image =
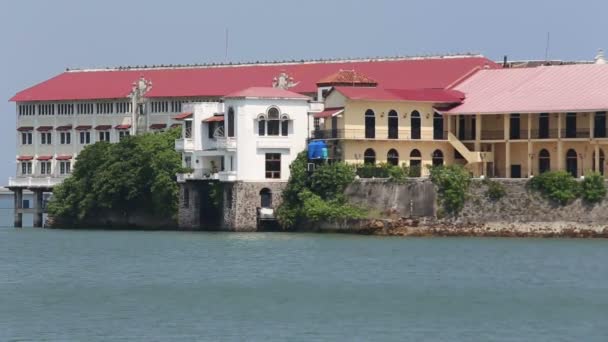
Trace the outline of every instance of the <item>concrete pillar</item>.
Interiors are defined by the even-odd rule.
[[[14,194],[14,227],[17,228],[21,228],[23,224],[22,221],[23,213],[22,215],[23,199],[23,189],[18,188],[20,189],[15,189],[13,190]]]
[[[558,128],[558,134],[557,155],[557,166],[558,166],[557,170],[564,170],[564,163],[565,157],[563,153],[563,143],[561,139],[562,137],[562,125],[563,113],[558,113],[558,120],[557,124]]]
[[[452,122],[453,116],[449,115],[446,115],[445,117],[447,121],[447,130],[449,133],[453,133],[452,130]]]
[[[595,172],[601,172],[600,167],[601,167],[600,162],[600,149],[598,144],[595,144],[594,149],[594,164],[595,166],[593,170]]]
[[[505,177],[510,179],[511,175],[510,169],[511,165],[511,161],[510,144],[509,140],[510,126],[510,115],[506,113],[503,117],[504,141],[505,139]]]
[[[475,140],[474,147],[475,151],[480,151],[481,149],[481,142],[482,122],[482,118],[480,114],[476,114],[476,123],[475,130],[476,128],[475,136]]]
[[[592,140],[594,137],[594,126],[595,122],[594,117],[595,117],[595,113],[588,113],[589,115],[589,124],[590,132],[589,136]]]
[[[42,227],[43,223],[43,191],[41,190],[33,190],[34,194],[34,209],[33,226],[36,227]]]
[[[528,178],[533,175],[533,170],[532,172],[533,164],[533,144],[531,140],[529,138],[528,143],[528,154],[527,165],[528,173],[527,171]]]

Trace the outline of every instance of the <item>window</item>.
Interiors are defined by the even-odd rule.
[[[188,120],[189,121],[185,121],[184,132],[184,138],[192,138],[192,121]],[[122,139],[122,136],[121,137]]]
[[[411,139],[421,139],[421,119],[420,114],[418,111],[414,110],[411,114],[410,121],[411,119]]]
[[[125,113],[130,113],[131,111],[131,102],[117,102],[116,105],[116,113],[124,114]]]
[[[440,140],[444,139],[444,120],[443,116],[435,112],[433,116],[433,139],[436,140]]]
[[[599,138],[605,138],[606,136],[606,112],[596,112],[594,118],[594,137]]]
[[[57,111],[58,115],[70,115],[74,114],[74,104],[68,103],[64,103],[60,104],[57,104]]]
[[[374,150],[370,148],[368,149],[366,149],[364,153],[364,164],[370,164],[372,165],[376,163],[376,154]]]
[[[572,175],[573,177],[577,177],[578,175],[578,156],[575,150],[570,148],[567,152],[566,157],[566,171]]]
[[[126,130],[120,130],[119,133],[119,140],[121,140],[125,137],[129,136],[130,135],[130,131]]]
[[[78,115],[79,114],[93,114],[94,110],[94,106],[93,103],[78,103],[76,107]]]
[[[59,163],[60,169],[60,174],[63,175],[70,174],[71,172],[71,162],[69,161],[62,161]]]
[[[266,179],[280,179],[281,175],[281,153],[266,153]]]
[[[313,126],[314,124],[314,129],[315,131],[319,131],[320,129],[320,119],[318,118],[314,118],[314,119],[313,123],[314,122]]]
[[[550,154],[546,149],[542,149],[539,153],[538,161],[539,167],[539,174],[541,174],[545,172],[550,171],[550,167],[551,163],[550,158]]]
[[[61,132],[60,135],[60,143],[63,144],[71,144],[71,133],[69,132]]]
[[[185,156],[184,159],[184,164],[186,168],[192,168],[192,165],[191,156]]]
[[[22,208],[25,209],[29,209],[30,207],[30,200],[28,200],[24,199],[22,202]]]
[[[180,113],[182,110],[182,104],[186,101],[171,101],[171,112],[176,113]]]
[[[21,116],[31,116],[35,115],[35,112],[36,106],[32,104],[22,104],[18,106],[18,115]]]
[[[110,103],[104,102],[102,103],[97,103],[96,106],[97,110],[97,114],[111,114],[113,111],[113,103]]]
[[[22,132],[21,135],[21,141],[22,145],[31,145],[32,143],[32,132]]]
[[[389,165],[398,166],[399,164],[399,156],[398,152],[394,149],[390,149],[387,154],[387,162]]]
[[[549,114],[547,113],[541,113],[539,116],[539,120],[538,127],[539,125],[538,133],[538,137],[541,139],[545,139],[549,138]]]
[[[235,118],[234,111],[232,107],[231,106],[228,110],[227,121],[228,121],[227,126],[228,124],[227,136],[230,137],[234,137],[235,135],[235,121],[234,123]]]
[[[39,161],[40,167],[40,174],[43,175],[47,175],[51,174],[51,162],[49,161],[41,161],[40,163]]]
[[[263,188],[260,192],[260,206],[263,208],[271,208],[272,206],[272,194],[271,190],[267,188]]]
[[[568,138],[576,138],[577,136],[577,117],[576,113],[567,113],[566,116],[566,128],[565,137]]]
[[[420,177],[421,175],[422,168],[421,167],[422,163],[421,156],[421,152],[417,149],[415,149],[410,152],[410,160],[409,164],[410,170],[410,177]]]
[[[155,102],[151,102],[151,112],[154,113],[163,113],[168,112],[169,105],[168,101],[153,101]]]
[[[388,138],[391,139],[398,139],[398,115],[396,111],[394,110],[390,110],[388,116]]]
[[[509,135],[510,139],[520,139],[520,114],[514,113],[510,115],[510,133]]]
[[[81,131],[80,134],[80,144],[90,144],[90,132],[88,131]]]
[[[365,138],[375,138],[375,114],[372,109],[368,109],[365,113]]]
[[[281,135],[284,136],[288,136],[289,130],[289,118],[287,115],[283,115],[281,119]]]
[[[30,161],[26,161],[28,162],[21,162],[21,173],[24,175],[31,175],[32,173],[32,162]]]
[[[43,132],[41,134],[40,132],[41,140],[41,144],[52,144],[51,132]]]
[[[38,114],[41,115],[54,115],[55,113],[55,108],[54,104],[38,104]]]
[[[280,133],[280,125],[279,110],[275,107],[273,107],[268,110],[268,114],[267,131],[268,136],[278,136]]]
[[[258,135],[260,136],[264,136],[266,131],[266,122],[265,117],[261,115],[261,116],[258,117]]]
[[[110,142],[110,132],[108,131],[100,131],[99,134],[99,140],[97,141],[101,141]]]
[[[432,155],[432,165],[435,166],[439,166],[443,165],[444,162],[443,157],[443,152],[440,150],[438,149],[434,151]]]

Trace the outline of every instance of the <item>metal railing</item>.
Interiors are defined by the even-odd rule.
[[[360,139],[405,140],[429,140],[429,139],[420,134],[414,134],[409,130],[399,130],[397,131],[386,129],[367,130],[363,129],[331,129],[327,130],[316,130],[312,132],[313,139]],[[440,133],[436,132],[432,132],[432,140],[447,140],[447,130]]]
[[[589,129],[583,130],[563,129],[561,131],[561,138],[590,138],[590,131]]]

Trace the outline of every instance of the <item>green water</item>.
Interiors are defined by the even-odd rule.
[[[30,229],[0,229],[0,341],[388,341],[608,341],[608,240],[541,239],[389,238],[340,235],[147,232],[71,231]]]

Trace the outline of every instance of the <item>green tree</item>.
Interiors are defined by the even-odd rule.
[[[123,138],[119,143],[113,144],[101,142],[88,146],[79,154],[71,177],[67,178],[62,184],[56,187],[48,208],[51,215],[64,224],[76,226],[101,213],[110,212],[127,217],[137,212],[147,212],[156,217],[175,217],[177,210],[179,188],[175,180],[175,174],[183,171],[181,164],[181,155],[174,150],[174,140],[181,134],[177,128],[161,134],[147,134]]]
[[[606,189],[604,178],[601,174],[597,173],[593,173],[584,177],[584,179],[581,183],[581,195],[584,200],[590,203],[594,203],[602,201],[605,198],[607,190]]]
[[[546,197],[562,205],[564,205],[578,197],[580,192],[580,185],[570,173],[565,171],[553,171],[549,172],[545,172],[531,179],[529,182],[531,188],[540,192]]]
[[[449,165],[447,166],[442,166],[432,167],[430,170],[430,177],[432,182],[437,186],[438,190],[439,199],[446,211],[450,213],[457,213],[463,208],[466,198],[466,193],[470,184],[471,176],[461,165]]]

